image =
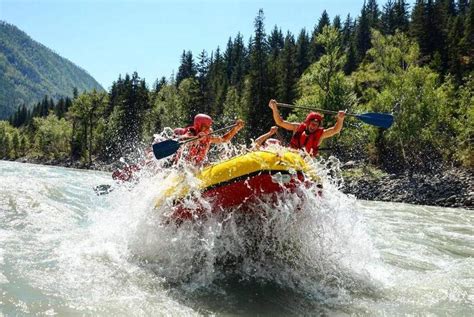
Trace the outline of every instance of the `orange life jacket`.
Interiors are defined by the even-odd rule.
[[[185,158],[187,161],[192,162],[196,164],[200,164],[206,159],[207,153],[210,147],[210,135],[202,138],[191,143],[188,149],[187,154]],[[197,136],[197,132],[193,126],[186,128],[186,134],[190,136]]]
[[[313,133],[309,133],[307,130],[307,125],[304,123],[302,123],[293,135],[290,141],[290,147],[294,149],[305,149],[312,157],[317,156],[318,152],[319,144],[321,137],[324,131],[324,128],[320,127]]]

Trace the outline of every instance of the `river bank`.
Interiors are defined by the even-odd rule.
[[[342,164],[344,183],[341,189],[344,193],[353,195],[360,199],[367,200],[393,202],[400,202],[421,205],[427,205],[447,207],[474,209],[474,173],[466,169],[456,168],[446,169],[437,173],[419,173],[387,174],[382,171],[354,162],[349,162]],[[71,160],[54,160],[23,158],[18,158],[17,162],[58,166],[81,169],[87,169],[110,172],[122,167],[115,164],[109,164],[95,160],[91,165]]]
[[[366,168],[354,167],[354,164],[347,164],[343,167],[344,183],[341,191],[355,196],[359,199],[393,202],[400,202],[421,205],[427,205],[447,207],[458,207],[470,209],[474,209],[474,173],[468,169],[456,168],[443,169],[438,172],[432,173],[419,173],[385,174],[379,171],[377,172]]]

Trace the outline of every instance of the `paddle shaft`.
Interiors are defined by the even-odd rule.
[[[309,110],[318,111],[322,113],[328,114],[332,114],[336,115],[339,113],[335,111],[321,109],[309,107],[292,105],[283,103],[277,103],[277,106],[287,108],[295,108]],[[358,116],[357,114],[353,114],[347,113],[344,115],[357,117]]]
[[[214,131],[203,136],[198,136],[182,141],[178,142],[180,143],[180,145],[190,142],[191,142],[206,136],[221,132],[232,128],[236,126],[238,124],[235,124],[228,126]]]

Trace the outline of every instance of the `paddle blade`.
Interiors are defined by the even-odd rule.
[[[153,152],[156,159],[161,159],[169,156],[175,153],[179,148],[181,144],[177,141],[173,140],[166,140],[161,142],[153,144]]]
[[[379,127],[387,129],[390,128],[393,123],[394,118],[392,114],[386,113],[366,113],[362,114],[356,115],[357,118],[366,123],[369,124]]]

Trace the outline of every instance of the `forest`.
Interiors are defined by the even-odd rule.
[[[182,52],[179,69],[169,77],[160,77],[151,85],[136,73],[120,75],[107,92],[74,90],[71,97],[54,99],[47,95],[30,110],[23,103],[8,121],[0,121],[0,158],[13,160],[22,157],[31,158],[81,161],[86,167],[95,162],[111,163],[122,157],[132,157],[152,142],[154,134],[166,127],[184,127],[190,125],[195,114],[206,113],[215,118],[214,128],[224,127],[238,118],[245,120],[245,127],[233,142],[246,143],[266,132],[274,124],[268,103],[271,99],[290,104],[333,110],[346,110],[351,113],[378,112],[393,113],[395,120],[392,127],[384,130],[347,117],[340,135],[323,144],[332,150],[321,155],[335,155],[343,160],[358,159],[393,172],[409,170],[430,171],[446,166],[473,167],[474,106],[474,0],[417,0],[411,9],[404,0],[389,0],[380,7],[375,0],[364,2],[358,17],[331,17],[324,10],[312,30],[303,29],[297,34],[282,31],[277,25],[266,31],[264,11],[260,10],[254,19],[254,32],[246,41],[241,33],[229,37],[226,47],[197,53],[186,50]],[[306,116],[306,111],[281,109],[287,120],[298,122]],[[326,128],[334,123],[335,117],[326,115],[324,121]]]

